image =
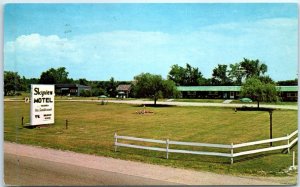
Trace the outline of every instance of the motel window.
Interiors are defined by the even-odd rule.
[[[293,93],[294,92],[291,93],[287,93],[287,97],[297,97],[297,92]]]
[[[196,95],[196,92],[194,91],[188,91],[188,95]]]
[[[218,95],[218,91],[209,91],[209,95]]]
[[[70,93],[76,93],[76,89],[72,89],[71,88]]]

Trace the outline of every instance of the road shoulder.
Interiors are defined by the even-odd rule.
[[[292,178],[281,178],[244,177],[240,177],[227,175],[223,175],[207,172],[201,172],[195,171],[148,164],[137,162],[123,160],[104,157],[71,152],[38,147],[7,142],[4,142],[4,151],[5,153],[45,160],[65,164],[69,164],[77,166],[105,171],[114,172],[139,177],[174,183],[192,185],[272,185],[289,184],[293,183]]]

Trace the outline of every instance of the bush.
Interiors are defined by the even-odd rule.
[[[80,92],[80,96],[84,97],[88,97],[92,96],[92,94],[90,90],[81,90]]]

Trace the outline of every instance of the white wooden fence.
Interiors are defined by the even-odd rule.
[[[233,164],[233,158],[240,156],[253,154],[277,150],[286,149],[290,152],[290,148],[298,141],[298,136],[293,139],[293,137],[298,133],[298,129],[289,135],[282,137],[271,139],[257,141],[238,144],[231,143],[230,145],[218,144],[202,143],[190,142],[172,141],[168,139],[164,140],[160,140],[140,138],[127,136],[119,136],[116,132],[114,136],[115,142],[114,140],[115,151],[117,151],[117,147],[125,147],[150,150],[166,152],[166,158],[168,159],[170,153],[180,153],[191,154],[204,155],[215,156],[226,157],[231,158],[231,164]],[[175,149],[170,149],[169,146],[172,145],[177,145],[192,146],[203,147],[218,148],[229,149],[228,153],[215,152],[199,151],[194,151]],[[279,142],[282,141],[287,141],[282,145],[269,147],[265,148],[255,149],[255,148],[250,150],[239,152],[235,152],[234,149],[251,146],[264,144],[274,142]],[[136,145],[125,143],[121,143],[117,140],[125,140],[145,142],[156,143],[161,144],[165,144],[165,148]]]

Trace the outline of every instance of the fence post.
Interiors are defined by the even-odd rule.
[[[293,151],[293,163],[292,168],[295,169],[295,151]]]
[[[66,118],[65,124],[65,128],[68,129],[68,120]]]
[[[24,125],[24,117],[22,115],[22,128]]]
[[[117,149],[117,133],[115,132],[114,136],[115,142],[114,140],[115,151],[116,153]]]
[[[289,143],[290,145],[289,137],[288,139],[289,134],[287,134],[287,139],[288,137],[287,141],[288,149],[287,148],[288,152],[289,154],[290,152],[290,148]]]
[[[168,159],[169,145],[169,139],[167,139],[166,142],[166,158]]]
[[[231,143],[231,164],[233,164],[233,143]]]

